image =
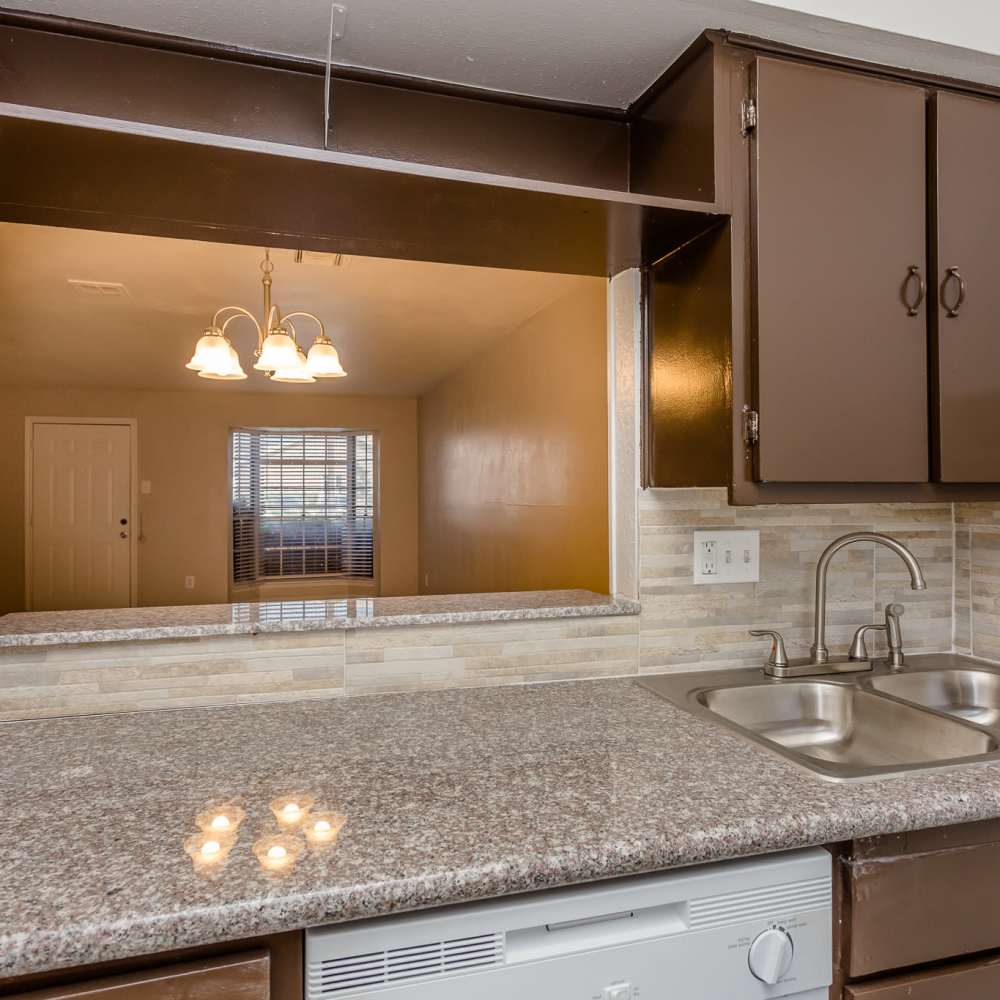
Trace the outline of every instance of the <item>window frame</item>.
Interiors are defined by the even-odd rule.
[[[253,426],[241,424],[229,426],[227,445],[228,458],[227,551],[229,588],[234,594],[248,590],[270,589],[277,591],[291,586],[297,581],[314,582],[326,581],[364,584],[369,593],[380,594],[381,496],[381,445],[379,431],[367,427],[267,426]],[[372,528],[372,573],[371,577],[329,573],[280,576],[259,576],[259,512],[255,535],[257,542],[255,557],[257,571],[253,580],[236,581],[235,577],[234,524],[234,436],[237,431],[250,431],[261,433],[287,434],[292,433],[309,434],[370,436],[372,440],[373,521]]]

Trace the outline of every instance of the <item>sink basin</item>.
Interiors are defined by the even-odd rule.
[[[806,757],[842,768],[881,768],[965,758],[994,751],[999,745],[988,733],[848,685],[816,681],[708,689],[697,694],[698,701],[711,712],[766,741]]]
[[[894,672],[881,660],[863,674],[842,675],[834,674],[795,679],[774,679],[759,671],[739,669],[669,673],[644,677],[637,682],[658,696],[705,720],[724,727],[831,781],[856,781],[1000,760],[1000,668],[956,654],[920,654],[909,659],[903,672]]]
[[[977,669],[948,669],[884,675],[870,678],[868,682],[873,689],[986,727],[1000,726],[1000,675]]]

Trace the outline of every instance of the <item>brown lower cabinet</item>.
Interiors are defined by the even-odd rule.
[[[830,995],[832,1000],[994,1000],[1000,993],[1000,823],[993,820],[856,840],[835,848],[835,905],[834,982]]]
[[[170,965],[114,976],[83,980],[72,984],[15,994],[16,1000],[270,1000],[270,980],[269,955],[264,949],[224,957]]]
[[[12,1000],[175,1000],[302,1000],[304,993],[303,966],[303,932],[297,931],[214,945],[209,945],[129,959],[24,976],[0,981],[0,996]]]
[[[847,986],[843,993],[845,1000],[991,1000],[1000,995],[1000,956],[980,960],[949,964],[944,967],[907,973],[870,982]]]

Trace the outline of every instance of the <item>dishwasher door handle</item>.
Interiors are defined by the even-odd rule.
[[[635,918],[635,911],[628,910],[576,919],[546,924],[545,927],[547,931],[552,932],[596,924],[608,921]]]

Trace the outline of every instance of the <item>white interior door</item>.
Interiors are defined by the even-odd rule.
[[[29,537],[30,608],[37,611],[127,607],[131,602],[131,564],[132,426],[122,424],[34,422],[30,462],[30,514]]]

